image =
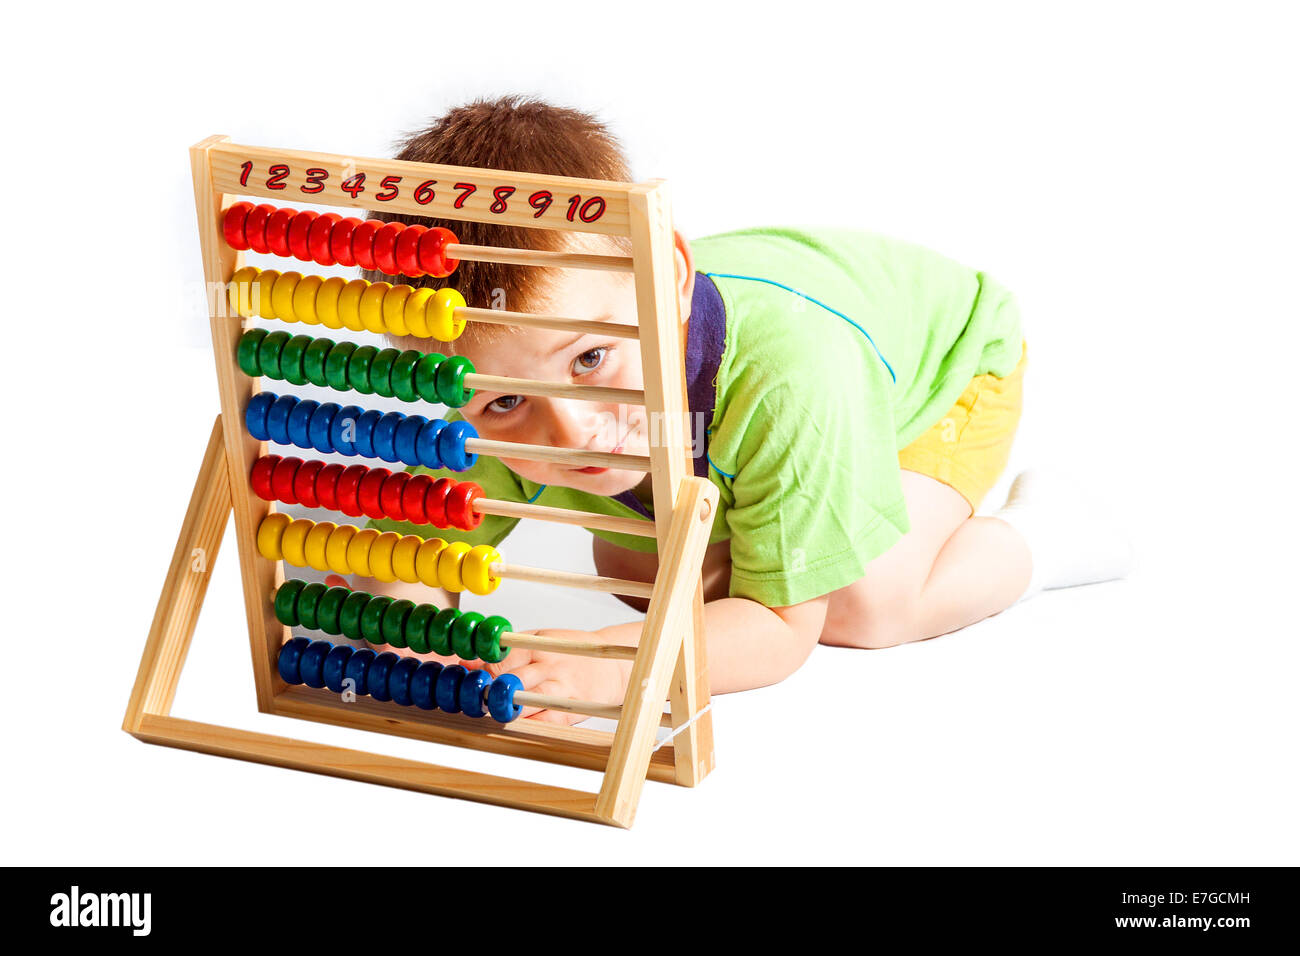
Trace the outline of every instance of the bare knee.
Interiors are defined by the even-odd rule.
[[[868,649],[882,649],[916,641],[923,637],[920,626],[920,595],[908,592],[854,594],[842,601],[832,600],[820,640],[821,644]]]

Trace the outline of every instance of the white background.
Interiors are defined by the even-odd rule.
[[[3,857],[9,862],[60,864],[460,861],[546,862],[1297,864],[1296,381],[1299,221],[1295,15],[1280,4],[876,4],[672,4],[484,3],[456,16],[440,4],[227,4],[38,6],[6,10],[4,159],[8,438],[6,452]],[[1013,462],[1066,468],[1130,524],[1142,563],[1129,581],[1043,596],[957,635],[882,653],[821,648],[797,675],[773,688],[715,699],[718,771],[695,791],[650,783],[630,833],[140,744],[118,728],[218,399],[206,321],[188,296],[201,277],[186,147],[213,132],[254,144],[387,156],[395,137],[468,97],[524,92],[599,113],[625,141],[637,177],[671,180],[678,224],[689,236],[758,223],[848,223],[918,241],[992,273],[1019,295],[1032,345],[1026,417]],[[234,543],[226,539],[174,709],[176,715],[593,788],[593,776],[255,714]],[[613,600],[513,584],[492,598],[520,626],[594,625],[627,617]],[[588,568],[586,535],[525,530],[511,540],[511,561]]]

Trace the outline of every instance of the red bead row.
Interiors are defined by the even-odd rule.
[[[425,474],[412,475],[406,471],[394,472],[382,467],[348,466],[290,456],[267,455],[257,458],[249,476],[253,490],[261,499],[339,511],[351,517],[387,518],[444,528],[477,529],[483,516],[472,505],[485,494],[475,482],[460,482],[444,477],[435,479]]]
[[[326,266],[341,265],[379,271],[388,275],[414,277],[425,275],[441,278],[451,274],[460,261],[445,255],[446,246],[458,242],[455,234],[444,228],[367,219],[343,218],[332,212],[322,213],[241,202],[228,207],[223,217],[222,228],[225,241],[234,249],[293,258]]]

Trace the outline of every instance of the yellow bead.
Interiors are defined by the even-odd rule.
[[[295,288],[292,301],[293,309],[296,318],[301,322],[314,325],[321,324],[317,312],[316,297],[323,280],[319,275],[306,275],[298,282]]]
[[[253,292],[253,304],[257,306],[259,316],[264,319],[272,319],[276,318],[273,306],[273,289],[275,282],[280,278],[281,274],[278,270],[262,270],[258,274]]]
[[[335,523],[326,521],[316,523],[306,537],[303,548],[306,559],[307,566],[319,571],[327,571],[331,569],[327,559],[327,545],[330,537],[338,527]]]
[[[501,579],[492,574],[490,569],[491,565],[501,561],[501,557],[495,548],[488,545],[479,545],[472,548],[464,558],[461,565],[461,574],[466,588],[474,594],[483,595],[493,593],[501,583]]]
[[[383,309],[383,300],[386,295],[393,287],[390,283],[379,281],[371,284],[362,294],[359,305],[359,309],[362,325],[365,330],[380,334],[385,332]]]
[[[465,327],[465,320],[456,317],[455,310],[465,307],[466,303],[462,295],[455,289],[443,288],[436,292],[427,306],[426,321],[432,336],[442,341],[452,341],[459,337]]]
[[[234,272],[229,285],[229,299],[231,310],[236,314],[244,318],[253,318],[256,314],[256,310],[253,305],[253,292],[258,270],[252,267],[244,267]]]
[[[287,322],[297,321],[293,307],[293,297],[297,284],[302,278],[301,273],[291,271],[280,274],[272,289],[272,308],[277,318]]]
[[[393,565],[393,551],[401,536],[395,532],[382,532],[371,546],[369,553],[369,560],[373,577],[383,582],[393,582],[397,580]]]
[[[462,565],[464,558],[471,549],[471,545],[462,541],[449,542],[439,555],[437,571],[440,586],[449,591],[460,592],[466,589],[462,574]]]
[[[315,302],[317,315],[322,325],[331,329],[339,329],[343,327],[338,308],[338,302],[341,292],[347,284],[343,278],[335,276],[325,279],[317,292]]]
[[[379,536],[380,532],[375,529],[368,528],[357,530],[347,548],[347,560],[352,573],[370,577],[374,576],[369,559],[369,552],[374,542]]]
[[[416,569],[416,558],[420,545],[425,541],[418,535],[408,534],[401,537],[393,549],[392,556],[392,567],[397,579],[409,583],[419,583],[420,579]]]
[[[437,570],[441,551],[448,545],[444,539],[434,537],[424,540],[418,549],[415,562],[416,572],[419,582],[431,587],[440,587]]]
[[[382,305],[384,323],[388,332],[395,335],[406,335],[410,334],[404,318],[405,305],[413,290],[411,286],[403,284],[394,286],[385,294]]]
[[[344,327],[354,331],[363,331],[365,327],[361,321],[359,305],[362,296],[369,287],[369,283],[359,278],[346,283],[338,298],[338,316]]]
[[[298,519],[291,522],[284,532],[281,541],[281,550],[285,561],[296,567],[308,567],[304,548],[307,535],[316,523],[308,519]]]
[[[281,540],[285,530],[293,520],[286,514],[276,512],[268,515],[260,523],[257,534],[257,545],[259,553],[264,557],[271,560],[278,560],[282,559]]]
[[[426,287],[416,288],[404,301],[404,322],[409,330],[409,334],[421,337],[430,337],[431,333],[429,329],[426,314],[429,300],[434,296],[436,290]]]
[[[350,574],[351,570],[347,557],[350,544],[358,529],[351,525],[340,525],[330,535],[326,545],[326,562],[329,570],[339,574]]]

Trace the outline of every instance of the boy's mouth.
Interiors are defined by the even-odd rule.
[[[605,473],[611,469],[604,467],[590,466],[588,467],[573,469],[578,473],[588,475],[600,475]],[[624,447],[621,443],[610,451],[611,454],[620,454]]]

